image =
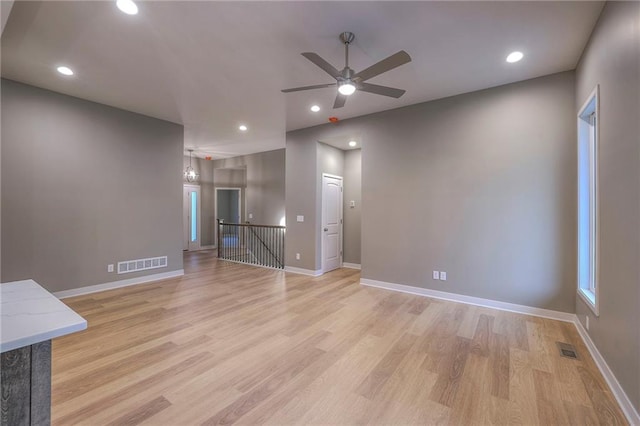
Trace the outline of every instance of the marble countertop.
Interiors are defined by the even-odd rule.
[[[0,284],[0,353],[41,342],[86,329],[87,321],[50,293],[32,280],[25,280]]]

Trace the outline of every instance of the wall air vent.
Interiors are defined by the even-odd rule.
[[[135,272],[152,269],[163,268],[167,266],[167,256],[161,256],[163,257],[158,257],[125,261],[118,262],[117,267],[117,273],[120,274]]]

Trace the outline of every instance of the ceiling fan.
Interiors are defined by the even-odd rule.
[[[349,67],[349,46],[355,38],[354,34],[350,32],[342,32],[339,37],[341,41],[345,46],[345,66],[340,72],[325,60],[315,53],[311,52],[302,53],[302,55],[337,80],[335,83],[323,84],[286,89],[281,91],[286,93],[338,86],[338,91],[333,108],[340,108],[344,106],[348,95],[353,94],[356,90],[396,98],[400,98],[405,92],[405,90],[368,83],[365,82],[374,77],[391,70],[411,61],[409,54],[403,50],[396,53],[357,73]]]

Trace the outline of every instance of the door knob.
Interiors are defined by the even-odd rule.
[[[328,230],[328,228],[324,228],[324,231],[327,232]]]

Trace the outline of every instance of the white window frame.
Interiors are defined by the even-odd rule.
[[[578,113],[577,119],[578,149],[578,194],[577,265],[577,290],[579,295],[596,316],[599,316],[599,293],[600,289],[598,273],[598,249],[599,241],[598,212],[599,208],[598,197],[598,176],[599,112],[599,86],[596,86],[587,99]],[[589,251],[588,256],[588,266],[584,266],[584,260],[581,255],[581,238],[583,226],[588,226]],[[588,225],[581,221],[581,216],[584,200],[580,197],[586,179],[588,181],[588,210],[589,214]],[[588,173],[588,178],[583,180],[584,173]]]

